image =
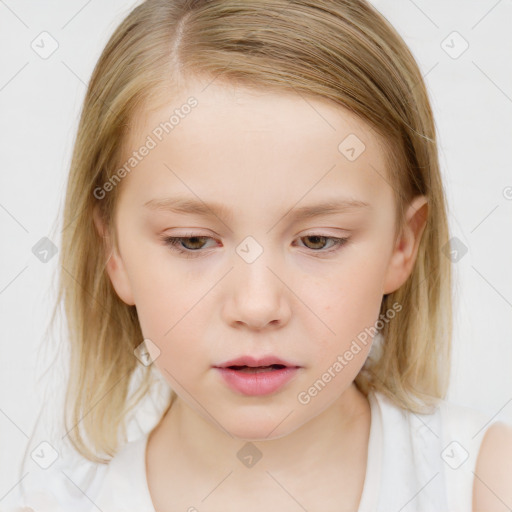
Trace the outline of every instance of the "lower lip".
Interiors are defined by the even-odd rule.
[[[292,379],[296,374],[299,369],[298,367],[286,367],[284,368],[255,373],[249,373],[227,368],[216,368],[220,373],[227,384],[233,390],[248,396],[257,396],[266,395],[277,391]]]

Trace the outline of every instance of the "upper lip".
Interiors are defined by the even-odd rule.
[[[258,358],[248,355],[244,355],[237,358],[227,361],[215,366],[217,368],[225,368],[231,366],[247,366],[251,367],[270,366],[276,364],[285,366],[290,367],[297,367],[299,366],[294,364],[272,355],[269,355]]]

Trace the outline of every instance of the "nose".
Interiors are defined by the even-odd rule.
[[[269,261],[264,252],[256,261],[249,263],[242,260],[238,261],[230,274],[227,297],[223,310],[226,322],[236,327],[244,326],[257,331],[267,328],[267,326],[282,327],[288,322],[291,315],[290,300],[291,290],[287,287],[285,272],[279,267]]]

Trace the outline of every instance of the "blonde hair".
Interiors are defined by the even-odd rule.
[[[152,388],[151,366],[144,368],[144,380],[133,396],[129,396],[129,378],[140,364],[133,351],[144,341],[135,307],[125,304],[117,295],[105,270],[105,241],[94,227],[93,212],[97,207],[115,245],[113,219],[120,187],[115,187],[100,201],[92,192],[110,180],[121,164],[128,130],[136,115],[187,83],[187,77],[204,76],[248,87],[304,94],[344,107],[369,124],[385,145],[388,178],[396,199],[396,234],[401,233],[406,205],[418,194],[428,198],[428,215],[413,272],[400,288],[382,298],[381,315],[398,303],[402,308],[396,320],[385,323],[381,331],[385,341],[381,357],[370,365],[369,358],[354,382],[366,395],[372,388],[381,391],[400,407],[424,413],[447,394],[452,336],[451,262],[442,252],[449,238],[444,192],[440,174],[433,117],[424,81],[413,56],[391,24],[365,0],[148,0],[135,8],[114,32],[97,63],[86,94],[74,148],[66,192],[60,260],[61,268],[57,303],[64,302],[70,348],[70,373],[66,393],[66,427],[75,450],[93,462],[106,462],[119,448],[119,432],[127,415]]]

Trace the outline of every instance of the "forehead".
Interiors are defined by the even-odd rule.
[[[386,176],[384,146],[376,132],[348,110],[329,101],[292,92],[270,91],[237,86],[224,82],[195,79],[178,93],[161,98],[158,104],[139,113],[131,124],[125,158],[145,145],[151,145],[152,149],[138,161],[126,180],[133,193],[140,196],[141,201],[161,197],[164,190],[182,193],[207,200],[214,198],[219,202],[239,202],[242,206],[246,198],[259,199],[259,205],[286,199],[294,203],[307,196],[311,199],[344,190],[345,196],[376,202],[389,185]]]

